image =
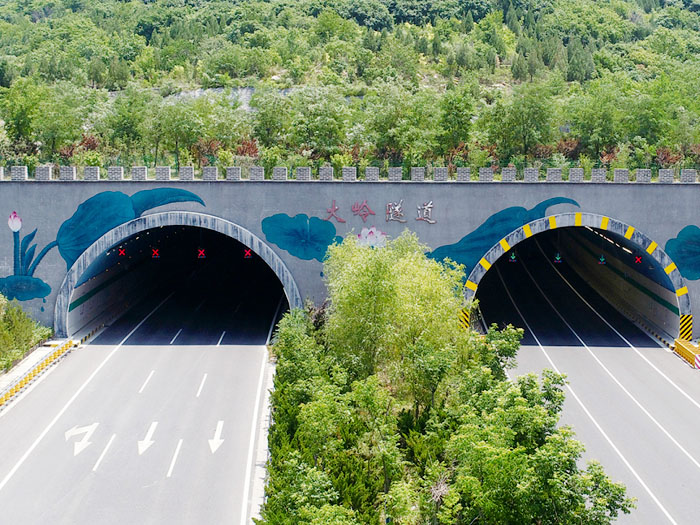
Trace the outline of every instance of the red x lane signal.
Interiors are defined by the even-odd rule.
[[[125,249],[123,248],[118,248],[118,255],[121,256],[125,256]]]
[[[244,249],[244,258],[247,259],[251,259],[252,257],[251,249]]]
[[[640,256],[635,256],[635,263],[637,264],[641,264],[642,262],[642,257]]]
[[[202,259],[206,258],[205,249],[199,249],[198,247],[198,259]]]
[[[160,258],[159,251],[159,249],[153,249],[152,247],[152,258]]]

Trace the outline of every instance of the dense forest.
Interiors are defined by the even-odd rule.
[[[366,166],[463,166],[652,167],[693,167],[700,164],[700,0],[228,0],[7,0],[0,7],[0,165],[51,163],[81,165],[208,165],[318,166],[322,164]],[[255,88],[249,106],[236,98],[240,87]]]

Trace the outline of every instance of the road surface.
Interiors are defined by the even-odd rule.
[[[524,247],[516,263],[499,264],[491,292],[480,299],[487,322],[497,320],[525,328],[525,333],[518,356],[518,367],[508,372],[511,377],[530,372],[540,373],[544,368],[555,369],[567,375],[569,383],[561,423],[571,425],[587,448],[584,460],[598,459],[613,479],[627,485],[628,495],[638,498],[637,507],[631,515],[620,517],[619,523],[661,524],[666,523],[691,524],[699,522],[696,500],[700,475],[700,372],[692,369],[668,350],[661,347],[612,308],[564,263],[554,264],[546,243],[540,246],[533,242]]]
[[[0,523],[16,524],[155,524],[250,523],[249,510],[255,431],[263,414],[258,410],[262,392],[262,372],[267,363],[265,343],[279,300],[254,301],[261,285],[251,278],[246,282],[206,282],[206,275],[183,280],[174,291],[164,290],[138,306],[107,329],[89,345],[73,352],[16,404],[0,414]],[[237,289],[236,295],[221,295],[225,289]]]

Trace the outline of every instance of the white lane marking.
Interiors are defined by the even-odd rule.
[[[117,434],[113,434],[95,464],[92,470],[94,472],[96,472],[107,452],[111,446]]]
[[[260,400],[263,383],[267,353],[267,349],[265,346],[262,356],[260,368],[260,373],[253,416],[251,423],[251,430],[246,468],[244,487],[241,509],[241,525],[247,525],[247,513],[249,504],[248,500],[250,488],[250,481],[254,450]]]
[[[700,410],[700,403],[695,400],[662,371],[658,368],[615,328],[593,307],[588,302],[558,270],[545,255],[538,241],[536,241],[539,249],[542,254],[559,276],[587,307],[592,311],[611,329],[639,356],[682,395]],[[667,352],[671,352],[666,346],[662,346]]]
[[[274,329],[274,324],[278,314],[281,307],[284,296],[284,293],[280,298],[274,315],[273,316],[267,338],[266,343],[266,345],[268,345],[270,341],[273,329]]]
[[[216,345],[217,347],[220,346],[223,339],[226,333],[226,331],[223,331],[220,338],[219,339]]]
[[[202,306],[203,306],[206,301],[206,297],[205,299],[203,299],[195,309],[194,312],[195,312],[199,311]]]
[[[90,425],[82,427],[77,427],[77,425],[65,432],[65,439],[66,441],[72,437],[83,434],[82,439],[74,442],[74,456],[76,456],[88,447],[92,442],[88,441],[95,431],[99,423],[96,422]]]
[[[177,446],[169,467],[166,477],[169,478],[171,477],[174,467],[180,451],[182,443],[183,443],[183,439],[179,439]]]
[[[182,329],[178,330],[178,331],[170,342],[169,344],[172,345],[177,338],[180,334],[182,331]]]
[[[157,422],[152,422],[148,430],[144,439],[137,442],[138,452],[139,455],[141,455],[155,442],[152,439],[153,435],[158,424]]]
[[[196,395],[197,398],[200,397],[202,390],[208,375],[206,372],[203,376]]]
[[[523,267],[533,283],[540,293],[557,315],[569,329],[580,343],[606,373],[618,386],[639,408],[670,440],[699,470],[700,464],[670,433],[633,395],[602,362],[581,338],[566,320],[546,295],[532,276],[524,262],[521,263]]]
[[[581,408],[621,460],[647,493],[672,524],[677,525],[675,520],[666,509],[626,458],[587,408],[568,382],[567,381],[566,387]],[[556,373],[561,374],[561,372],[546,351],[515,302],[497,266],[496,268],[497,272],[505,291],[518,314],[536,342],[538,346]]]
[[[216,452],[223,442],[224,441],[221,437],[224,421],[222,420],[218,420],[215,432],[213,439],[208,440],[209,444],[212,454]]]
[[[86,380],[78,389],[37,438],[3,479],[0,483],[0,492],[12,477],[60,418],[110,359],[135,332],[167,301],[173,296],[175,292],[173,292],[162,301],[140,322],[136,326],[104,359]]]
[[[151,371],[139,390],[138,393],[141,394],[144,390],[148,383],[152,377],[155,371],[156,370],[151,370]]]

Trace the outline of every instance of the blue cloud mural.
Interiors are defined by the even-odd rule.
[[[513,207],[507,208],[491,216],[475,230],[470,233],[454,244],[442,246],[429,253],[428,256],[437,260],[448,258],[458,263],[465,264],[467,276],[484,254],[500,240],[518,228],[534,220],[545,217],[548,208],[560,204],[571,204],[579,208],[578,203],[574,200],[562,197],[556,197],[545,200],[530,210],[523,207]]]
[[[682,229],[675,238],[669,239],[665,246],[665,252],[675,263],[683,277],[690,280],[695,280],[700,279],[700,228],[694,225],[689,225]]]
[[[302,260],[310,260],[315,259],[322,261],[329,246],[333,243],[342,241],[342,237],[336,236],[336,227],[330,222],[314,217],[309,217],[305,214],[299,214],[294,217],[284,214],[278,214],[265,218],[262,222],[262,230],[268,241],[276,245]]]

